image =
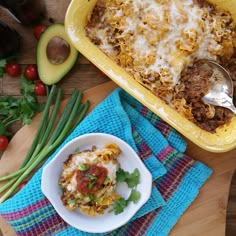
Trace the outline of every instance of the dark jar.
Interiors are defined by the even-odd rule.
[[[14,56],[16,56],[19,52],[21,44],[21,38],[17,31],[12,28],[0,20],[0,59],[9,57]]]
[[[44,1],[42,0],[0,0],[0,5],[4,7],[6,9],[21,23],[25,25],[34,25],[40,23],[40,21],[44,18],[45,14],[45,10],[46,10]]]

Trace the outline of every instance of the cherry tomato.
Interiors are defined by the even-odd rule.
[[[34,32],[33,32],[36,39],[39,40],[39,38],[40,38],[42,33],[46,30],[47,27],[43,25],[39,25],[34,28]]]
[[[38,73],[37,66],[32,64],[33,65],[27,65],[24,70],[24,74],[27,79],[32,80],[37,80],[38,78]]]
[[[14,62],[11,62],[7,64],[5,70],[8,75],[12,77],[15,77],[19,75],[20,73],[20,68],[19,64],[18,64]]]
[[[21,190],[27,183],[27,181],[23,181],[19,186],[18,189]]]
[[[37,95],[42,96],[46,95],[46,88],[45,84],[44,84],[40,81],[39,81],[35,82],[34,94],[35,93]]]
[[[1,137],[0,135],[0,151],[4,151],[7,147],[9,143],[9,142],[7,137],[2,135]]]

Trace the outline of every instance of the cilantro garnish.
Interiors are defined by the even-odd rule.
[[[125,182],[127,183],[129,188],[132,188],[138,185],[140,176],[139,173],[138,169],[137,168],[131,173],[127,172],[120,168],[117,172],[116,175],[116,181],[119,182]]]
[[[116,173],[116,181],[119,182],[126,182],[129,188],[132,188],[131,192],[128,198],[126,199],[122,197],[114,202],[113,207],[111,211],[114,211],[115,216],[116,215],[122,213],[127,206],[128,206],[129,202],[137,203],[139,200],[141,196],[140,192],[135,189],[138,184],[139,184],[140,178],[140,174],[137,168],[131,173],[127,172],[120,168]]]
[[[141,196],[140,192],[136,191],[138,190],[132,189],[132,190],[128,198],[128,199],[121,198],[117,200],[116,199],[113,205],[113,209],[110,211],[114,211],[115,216],[116,215],[122,213],[127,206],[128,206],[129,202],[137,203],[139,200]]]
[[[119,214],[123,212],[125,207],[127,207],[128,203],[127,200],[123,199],[125,198],[121,198],[117,200],[116,200],[113,206],[112,212],[113,210],[115,215]]]
[[[141,196],[140,192],[134,189],[133,188],[128,199],[128,201],[135,203],[137,203],[139,200]]]

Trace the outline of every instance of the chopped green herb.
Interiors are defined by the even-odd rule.
[[[60,183],[59,186],[59,187],[62,193],[62,197],[64,195],[65,189]]]
[[[84,164],[80,164],[78,168],[80,171],[87,171],[89,168],[90,167]]]
[[[92,175],[87,175],[92,181],[97,182],[97,177]]]
[[[95,198],[97,199],[95,200],[98,205],[101,201],[103,199],[101,197],[97,197],[99,198]]]
[[[92,188],[95,183],[93,182],[89,182],[88,185],[89,190],[93,189]]]
[[[92,175],[85,175],[88,176],[90,179],[92,181],[88,183],[88,188],[91,190],[93,186],[97,181],[97,177]]]
[[[103,185],[104,183],[105,185],[109,183],[111,180],[108,176],[105,178]]]
[[[92,194],[88,194],[90,200],[94,200],[94,195]]]
[[[69,199],[68,202],[69,205],[73,205],[77,203],[77,199]]]
[[[80,153],[80,148],[78,148],[80,147],[76,148],[74,154],[76,154]]]

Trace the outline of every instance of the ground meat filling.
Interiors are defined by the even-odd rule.
[[[177,93],[177,98],[183,98],[186,100],[187,104],[191,109],[192,113],[195,123],[203,129],[210,132],[214,132],[219,126],[229,123],[234,114],[230,110],[225,108],[208,105],[203,103],[202,98],[208,91],[209,85],[210,87],[209,80],[212,74],[212,70],[202,71],[198,71],[198,63],[196,63],[191,67],[187,68],[186,72],[181,76],[181,84],[184,84],[184,89]],[[221,64],[228,70],[232,77],[234,85],[234,104],[236,104],[236,73],[235,75],[236,69],[236,53],[235,56],[227,62]]]
[[[236,105],[236,50],[233,56],[230,60],[223,60],[221,61],[221,65],[225,67],[228,71],[230,74],[233,81],[234,89],[234,93],[233,100],[235,107]]]

